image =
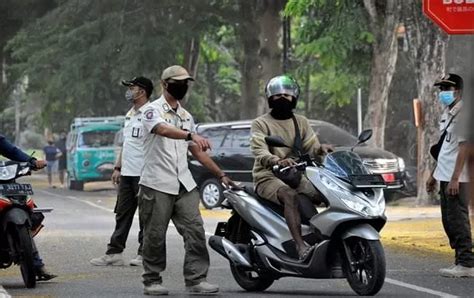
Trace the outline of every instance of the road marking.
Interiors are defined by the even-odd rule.
[[[398,286],[408,288],[413,290],[430,294],[441,297],[452,298],[459,297],[454,295],[422,287],[389,278],[385,278],[385,282]],[[96,204],[88,201],[83,200],[74,196],[64,196],[49,192],[44,190],[40,190],[40,191],[52,196],[63,198],[65,197],[72,200],[84,203],[102,210],[113,213],[113,210]],[[211,236],[214,234],[205,230],[206,236]],[[170,223],[170,226],[175,227],[173,223]],[[0,294],[2,293],[1,290],[1,285],[0,288]],[[5,297],[0,296],[0,298],[4,298]],[[138,219],[137,215],[134,216]],[[11,296],[5,296],[8,298]]]
[[[446,293],[415,285],[396,280],[389,278],[385,278],[385,282],[398,286],[408,288],[413,290],[430,294],[441,297],[450,298],[454,298],[459,296],[457,296]]]
[[[114,211],[115,210],[111,209],[105,207],[79,198],[74,196],[68,196],[60,195],[44,190],[40,189],[39,191],[44,193],[48,195],[60,198],[65,198],[76,201],[81,202],[105,211],[113,213]],[[206,231],[205,232],[206,236],[211,236],[214,234],[213,233]],[[170,226],[175,228],[174,224],[170,222]],[[138,215],[135,215],[134,218],[138,219]]]
[[[0,285],[0,298],[11,298],[11,297],[8,293],[3,287],[3,286]]]

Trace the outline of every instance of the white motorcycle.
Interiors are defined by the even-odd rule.
[[[305,175],[324,197],[326,206],[318,211],[309,199],[300,196],[300,206],[303,239],[309,244],[316,246],[310,255],[305,260],[299,260],[295,245],[285,220],[282,206],[260,198],[253,192],[253,188],[233,189],[225,190],[224,195],[226,200],[223,205],[233,210],[232,215],[228,221],[219,223],[214,236],[210,237],[209,244],[216,251],[229,260],[232,274],[237,283],[246,291],[263,291],[272,285],[274,281],[282,277],[298,277],[320,279],[346,278],[353,290],[360,295],[375,295],[383,286],[386,272],[385,257],[379,234],[386,222],[385,209],[385,202],[382,189],[386,186],[382,177],[369,172],[358,155],[351,151],[335,151],[327,155],[321,165],[302,155],[298,164],[292,167],[304,171]],[[271,136],[266,138],[267,144],[272,147],[288,147],[279,137]],[[372,136],[372,130],[362,131],[357,145],[365,142]]]

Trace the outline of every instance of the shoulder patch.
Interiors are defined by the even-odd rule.
[[[155,113],[154,109],[149,109],[145,111],[144,114],[146,119],[149,120],[153,119],[155,114]]]

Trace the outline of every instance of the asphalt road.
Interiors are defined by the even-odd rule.
[[[40,282],[34,290],[24,288],[18,267],[12,267],[6,270],[0,270],[0,297],[8,295],[26,297],[127,297],[144,296],[141,281],[142,267],[96,267],[89,264],[89,259],[103,255],[114,225],[113,206],[113,190],[97,188],[84,192],[76,192],[38,187],[35,191],[36,202],[41,207],[53,207],[54,211],[46,216],[45,229],[35,238],[41,254],[50,271],[60,276],[49,282]],[[448,279],[440,277],[437,272],[439,268],[449,266],[451,260],[433,256],[406,254],[386,247],[387,271],[387,278],[379,296],[388,297],[394,296],[401,297],[435,297],[474,296],[474,279]],[[277,281],[264,293],[249,293],[242,290],[233,279],[226,260],[211,250],[211,266],[208,278],[209,282],[220,284],[220,296],[259,297],[263,296],[296,297],[323,296],[351,296],[355,295],[345,280],[318,280],[287,278]],[[164,284],[170,291],[170,295],[179,296],[185,295],[182,275],[183,253],[183,241],[174,227],[170,227],[167,240],[168,258],[168,267],[164,275]],[[123,254],[127,261],[136,255],[138,226],[135,222],[130,235],[127,248]],[[212,213],[206,212],[204,217],[206,232],[211,235],[219,219]]]

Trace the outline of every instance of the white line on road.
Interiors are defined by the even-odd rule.
[[[457,296],[423,287],[407,283],[389,278],[385,278],[385,282],[398,286],[403,287],[417,291],[441,297],[450,298],[454,298],[459,296]],[[113,212],[113,210],[82,199],[72,196],[64,196],[49,192],[44,190],[40,190],[40,191],[52,196],[63,198],[65,197],[69,199],[84,203],[108,212]],[[212,233],[206,231],[206,236],[212,236]],[[136,215],[134,216],[137,218],[139,217]],[[172,223],[169,224],[174,227]],[[4,298],[1,296],[0,294],[0,298]],[[1,295],[1,290],[0,293]]]
[[[54,196],[60,198],[65,198],[84,203],[88,205],[92,206],[105,211],[113,213],[115,211],[112,209],[110,209],[100,205],[84,200],[74,196],[66,196],[60,195],[44,190],[39,190],[39,191],[49,195],[52,196]],[[214,234],[213,233],[205,231],[205,233],[207,236],[211,236]],[[173,223],[170,223],[170,226],[175,227]],[[138,215],[134,215],[136,216],[134,217],[138,219]]]
[[[11,297],[5,289],[0,285],[0,298],[11,298]]]
[[[450,298],[454,298],[459,296],[457,296],[446,293],[434,290],[427,288],[414,285],[403,282],[396,280],[388,278],[385,278],[385,282],[398,286],[408,288],[413,290],[430,294],[441,297]]]

